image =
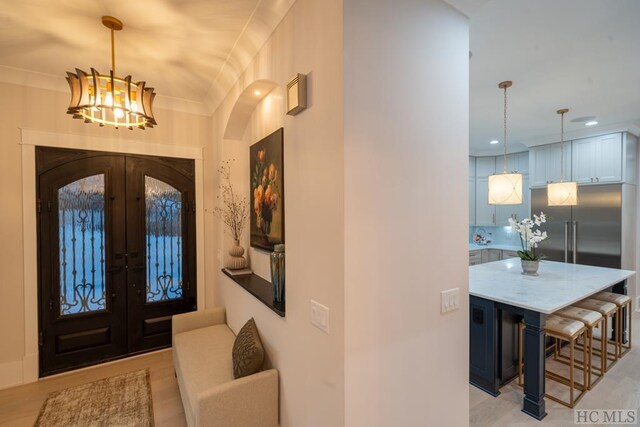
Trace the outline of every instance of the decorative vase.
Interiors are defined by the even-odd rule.
[[[521,260],[522,270],[523,270],[522,274],[527,275],[534,276],[538,276],[539,261],[535,261]]]
[[[238,270],[243,269],[247,267],[247,260],[243,256],[244,252],[244,248],[240,244],[238,240],[234,240],[234,245],[229,250],[229,255],[225,261],[225,267],[230,270]]]
[[[270,260],[272,285],[273,289],[273,301],[279,303],[284,302],[285,296],[285,244],[279,244],[274,246],[274,250],[271,254]]]

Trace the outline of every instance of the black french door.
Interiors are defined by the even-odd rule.
[[[196,309],[194,162],[190,160],[140,156],[77,150],[38,148],[36,153],[37,173],[38,213],[40,375],[44,376],[132,354],[169,346],[171,342],[171,315]]]

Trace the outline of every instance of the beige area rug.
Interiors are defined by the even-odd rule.
[[[154,426],[151,388],[148,368],[146,369],[104,379],[49,394],[41,409],[34,426],[46,427],[52,426],[79,427],[116,426],[145,427]]]

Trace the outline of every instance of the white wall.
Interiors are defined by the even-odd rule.
[[[69,98],[68,93],[58,92],[10,84],[0,83],[0,142],[0,156],[2,163],[0,170],[0,241],[4,245],[0,257],[0,326],[0,388],[23,382],[23,360],[27,355],[26,348],[30,346],[25,340],[25,323],[30,314],[25,315],[25,289],[36,284],[25,282],[23,275],[23,257],[23,225],[21,136],[19,128],[42,131],[102,138],[118,141],[142,142],[170,146],[180,145],[201,148],[205,143],[211,124],[205,117],[161,110],[156,111],[156,117],[159,124],[156,128],[144,131],[120,129],[85,124],[79,120],[74,120],[66,114]]]
[[[158,110],[158,128],[144,132],[104,129],[71,120],[65,113],[67,94],[0,84],[2,155],[8,166],[0,170],[0,241],[16,243],[15,251],[5,250],[0,258],[0,325],[17,324],[18,328],[0,328],[0,365],[8,366],[23,357],[23,286],[22,279],[20,155],[18,126],[47,131],[140,140],[158,143],[204,146],[205,170],[205,246],[206,304],[226,306],[229,324],[236,332],[250,316],[256,319],[271,364],[280,370],[280,414],[282,427],[316,426],[465,425],[468,421],[467,251],[468,35],[466,19],[439,0],[332,0],[298,0],[210,119]],[[216,202],[217,168],[221,160],[234,157],[234,184],[248,191],[248,146],[280,127],[285,126],[285,189],[287,281],[287,317],[280,318],[221,273],[220,259],[231,244],[212,212]],[[222,137],[237,99],[249,85],[264,78],[279,85],[255,109],[241,138],[227,141]],[[289,79],[297,72],[309,74],[309,108],[296,117],[284,115],[284,88]],[[330,307],[330,335],[324,334],[310,324],[310,299]],[[445,315],[439,314],[439,290],[460,287],[461,310]],[[249,254],[256,272],[268,278],[267,253],[251,250]],[[447,188],[442,187],[444,173],[451,179]]]
[[[345,0],[344,14],[345,240],[345,417],[347,426],[468,426],[468,268],[467,264],[468,88],[468,25],[464,17],[439,0]],[[440,315],[440,290],[460,288],[460,310]]]
[[[230,327],[237,332],[250,316],[255,319],[270,362],[280,373],[280,419],[282,427],[338,427],[344,424],[344,356],[343,287],[344,239],[343,196],[342,1],[298,0],[228,95],[213,117],[213,144],[206,148],[204,156],[218,164],[221,159],[236,158],[233,168],[235,187],[248,196],[249,146],[284,125],[284,157],[286,252],[286,318],[280,317],[220,272],[220,262],[213,257],[208,258],[207,277],[214,277],[214,288],[208,297],[217,304],[226,306]],[[244,90],[257,80],[273,80],[278,86],[254,110],[241,140],[224,139],[225,130],[235,104]],[[308,74],[309,108],[295,117],[285,115],[284,87],[296,73]],[[220,223],[213,215],[207,214],[207,247],[224,257],[231,243],[230,238],[220,239]],[[330,335],[325,334],[310,324],[310,302],[311,298],[330,308]],[[268,253],[251,249],[249,253],[252,269],[269,281]],[[209,172],[204,179],[217,184],[216,172]],[[249,245],[249,236],[246,232],[242,243],[246,249]],[[215,205],[212,199],[205,209],[210,213]]]

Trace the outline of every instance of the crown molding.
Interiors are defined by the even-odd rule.
[[[565,131],[565,141],[569,141],[589,137],[619,132],[628,132],[640,138],[640,120],[635,121],[629,121],[606,125],[591,127],[585,127],[584,129],[569,131]],[[520,152],[525,151],[533,147],[543,145],[559,142],[559,137],[557,133],[515,141],[509,141],[509,153]],[[480,149],[476,149],[470,148],[470,156],[494,156],[502,154],[502,145],[497,145],[498,148]]]
[[[638,136],[640,135],[640,129],[638,121],[627,121],[623,122],[605,125],[599,125],[592,127],[585,127],[584,129],[569,131],[565,131],[565,141],[574,140],[593,136],[619,132],[628,132]],[[536,146],[559,142],[558,134],[557,134],[517,141],[530,148]]]

